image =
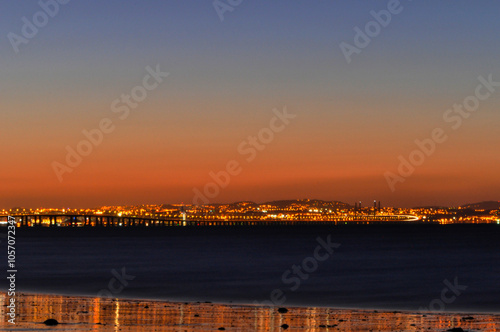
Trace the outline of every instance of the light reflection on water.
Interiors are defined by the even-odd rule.
[[[175,303],[171,302],[107,299],[85,297],[27,294],[17,295],[16,300],[18,313],[15,327],[3,320],[0,324],[0,330],[17,330],[27,329],[42,330],[48,328],[42,322],[51,317],[62,323],[49,329],[83,331],[119,331],[135,331],[139,329],[162,331],[174,330],[195,331],[215,330],[223,326],[226,330],[241,331],[263,330],[272,331],[280,331],[283,324],[287,324],[292,329],[315,331],[331,331],[335,330],[350,331],[390,331],[394,330],[417,331],[424,329],[443,330],[455,327],[477,330],[500,331],[500,315],[438,314],[427,314],[403,312],[385,312],[354,310],[341,310],[326,308],[288,308],[289,312],[282,314],[278,312],[277,308],[203,303]],[[1,308],[0,313],[5,318],[5,308],[10,298],[4,293],[0,293]],[[473,315],[473,319],[462,319]]]

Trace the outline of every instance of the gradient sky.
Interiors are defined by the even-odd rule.
[[[381,200],[383,205],[409,206],[443,204],[454,205],[483,200],[500,199],[499,155],[500,87],[455,131],[442,119],[445,111],[474,93],[480,75],[500,81],[499,1],[401,1],[402,11],[347,64],[339,46],[342,41],[353,44],[355,26],[362,28],[373,19],[369,11],[386,9],[388,1],[335,0],[289,1],[244,0],[220,21],[211,1],[119,1],[73,0],[59,8],[59,12],[15,53],[7,34],[21,34],[23,16],[31,19],[41,8],[37,1],[10,1],[2,3],[0,58],[1,184],[0,207],[90,207],[115,204],[192,203],[194,187],[202,190],[211,179],[208,172],[223,170],[230,159],[239,161],[242,171],[210,202],[263,201],[278,199],[314,198],[347,202]],[[414,140],[428,138],[433,128],[443,128],[449,137],[392,193],[383,173],[397,172],[399,155],[406,157],[416,148]],[[52,162],[65,163],[66,145],[74,148],[84,137],[81,130],[97,128],[102,118],[111,118],[116,128],[60,182],[53,169]],[[147,68],[157,66],[170,74],[124,121],[111,111],[111,102],[141,83]],[[239,144],[269,125],[274,108],[281,110],[285,107],[297,117],[248,163],[238,151]]]

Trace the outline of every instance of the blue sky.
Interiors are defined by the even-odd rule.
[[[463,130],[409,179],[397,194],[388,192],[382,173],[397,166],[397,156],[411,151],[414,139],[426,136],[433,128],[442,125],[442,113],[474,91],[478,76],[492,74],[500,80],[498,39],[500,3],[491,1],[401,1],[402,11],[347,64],[339,46],[341,42],[353,43],[355,26],[362,28],[373,18],[369,12],[387,9],[388,1],[282,1],[244,0],[220,21],[211,1],[72,1],[59,7],[59,12],[16,54],[6,36],[11,32],[21,35],[22,17],[31,18],[41,8],[37,1],[9,1],[2,4],[0,55],[2,106],[1,121],[13,125],[2,134],[5,142],[15,142],[17,162],[30,164],[43,172],[18,174],[14,168],[4,168],[4,176],[14,189],[21,182],[33,181],[51,189],[47,198],[5,198],[8,204],[56,204],[71,191],[77,191],[95,169],[92,156],[62,184],[57,183],[49,163],[64,158],[64,146],[78,143],[81,131],[108,114],[111,101],[140,82],[147,66],[161,65],[171,75],[133,117],[110,139],[110,143],[99,148],[104,155],[114,156],[119,146],[130,152],[129,159],[148,148],[182,156],[187,163],[200,165],[190,173],[182,189],[161,198],[159,193],[169,191],[168,178],[187,166],[178,161],[173,165],[163,160],[152,172],[161,175],[161,168],[167,169],[164,182],[149,195],[134,195],[136,188],[156,188],[151,179],[140,177],[113,202],[188,201],[193,186],[204,186],[209,171],[223,166],[240,141],[267,122],[272,108],[286,105],[300,114],[300,121],[264,152],[260,161],[252,165],[219,198],[222,202],[243,199],[261,200],[291,195],[357,201],[366,179],[375,184],[366,193],[366,200],[377,194],[393,204],[430,203],[442,199],[447,203],[458,203],[469,198],[465,189],[461,193],[446,184],[460,176],[468,183],[479,183],[474,199],[489,199],[499,183],[492,168],[483,178],[475,178],[476,166],[467,164],[459,175],[449,175],[447,161],[463,162],[457,155],[464,154],[475,160],[490,155],[490,142],[498,141],[498,134],[492,127],[500,118],[497,108],[500,94],[493,95],[467,123]],[[209,146],[210,161],[197,158],[196,144]],[[441,190],[429,198],[433,186],[425,185],[434,176],[441,177]],[[109,199],[107,193],[94,199],[82,195],[79,200],[92,204]],[[104,176],[115,169],[111,157],[98,173]],[[262,195],[248,185],[262,174]],[[348,175],[352,182],[340,183],[339,176],[355,169],[360,176]],[[135,136],[131,133],[147,130],[157,136]],[[105,186],[111,188],[122,179],[117,176]],[[291,150],[309,163],[292,158]],[[326,184],[314,187],[299,181]],[[498,159],[491,158],[487,163],[498,166]],[[138,168],[140,174],[151,172],[149,168]],[[294,191],[280,189],[292,183]],[[329,191],[328,186],[337,186],[339,191]],[[31,135],[21,135],[20,126]],[[12,148],[4,147],[4,153],[12,153]],[[40,157],[29,157],[36,150]],[[306,175],[292,176],[304,170]],[[268,182],[273,175],[277,182]]]

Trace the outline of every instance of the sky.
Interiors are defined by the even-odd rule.
[[[500,186],[499,124],[500,80],[500,44],[498,40],[500,3],[492,1],[377,1],[343,0],[284,1],[245,0],[195,1],[42,0],[2,2],[0,57],[1,185],[0,208],[23,207],[94,207],[106,205],[256,201],[309,198],[353,202],[379,200],[386,206],[456,205],[485,200],[499,200]]]

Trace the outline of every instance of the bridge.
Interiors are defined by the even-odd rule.
[[[412,215],[373,215],[323,216],[319,219],[303,218],[297,220],[269,218],[265,219],[245,218],[241,217],[229,218],[216,218],[212,216],[199,216],[195,218],[186,219],[185,217],[157,217],[104,215],[92,214],[19,214],[10,216],[15,218],[17,227],[154,227],[177,226],[283,226],[306,225],[330,225],[353,224],[373,224],[396,223],[417,223],[422,221],[417,217]],[[0,217],[0,225],[6,225],[8,216],[4,215]]]

